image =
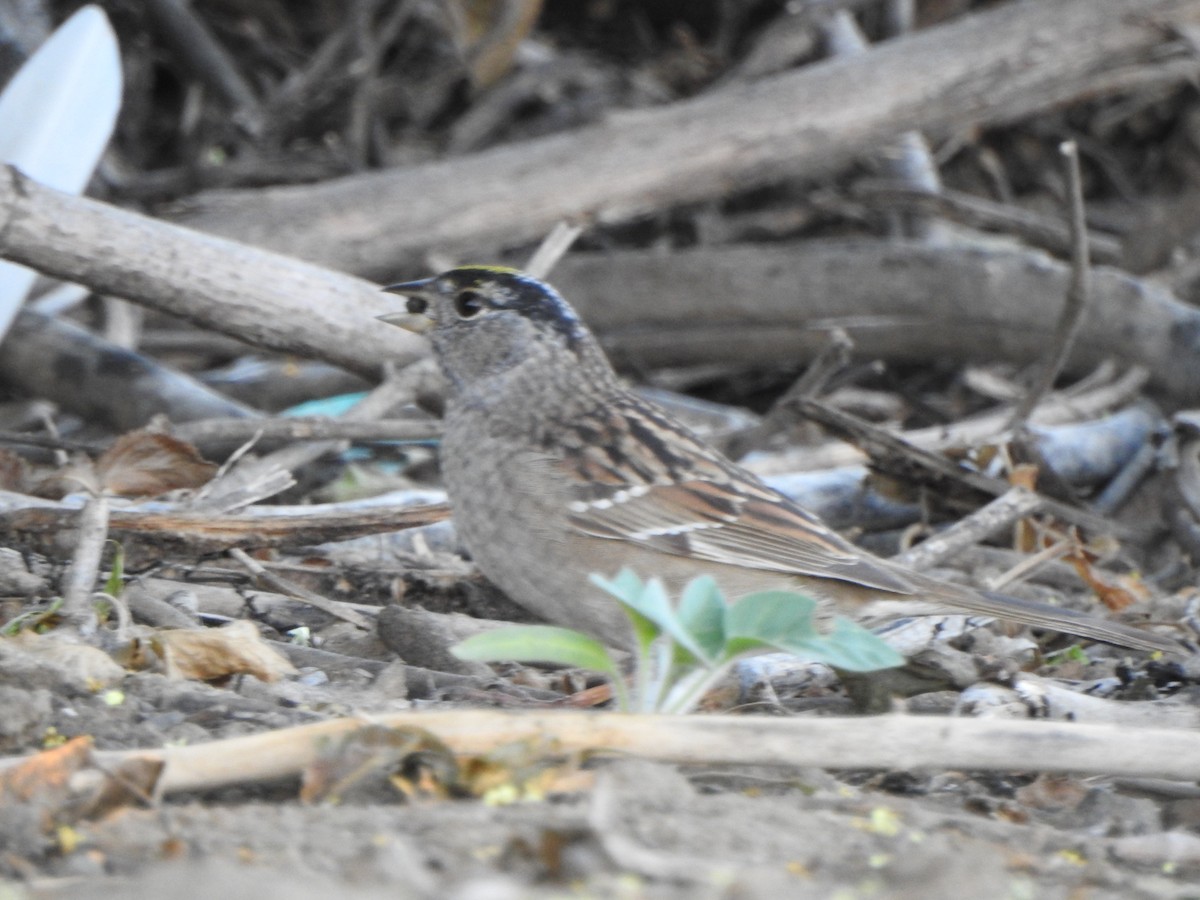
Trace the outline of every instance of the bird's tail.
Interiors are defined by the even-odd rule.
[[[1152,632],[1070,609],[1017,598],[1009,595],[983,591],[969,591],[965,589],[950,596],[944,590],[937,592],[960,611],[965,609],[971,612],[1011,620],[1035,627],[1046,628],[1125,647],[1189,656],[1190,651],[1174,639],[1158,635]]]

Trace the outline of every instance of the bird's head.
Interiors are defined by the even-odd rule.
[[[390,285],[383,290],[407,297],[406,311],[379,317],[383,321],[429,336],[445,375],[458,386],[497,376],[514,366],[531,364],[566,376],[575,368],[595,369],[598,359],[605,370],[609,367],[589,330],[562,296],[552,286],[512,268],[464,265],[428,279]]]

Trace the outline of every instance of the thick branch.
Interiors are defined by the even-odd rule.
[[[827,343],[826,331],[840,327],[850,334],[860,358],[910,361],[999,359],[1028,364],[1045,356],[1070,273],[1069,267],[1038,252],[962,246],[932,247],[919,244],[815,241],[798,244],[747,245],[679,251],[666,256],[649,252],[569,256],[556,268],[553,280],[621,360],[651,367],[725,361],[744,364],[807,360]],[[1157,387],[1189,402],[1200,398],[1200,313],[1157,286],[1114,269],[1098,267],[1091,272],[1092,302],[1067,367],[1076,371],[1111,358],[1145,365]]]
[[[1011,121],[1075,100],[1130,88],[1149,67],[1157,70],[1176,59],[1163,51],[1173,25],[1200,14],[1198,0],[1043,0],[1038,4],[1014,3],[875,46],[860,55],[835,59],[752,84],[731,86],[689,101],[616,115],[593,127],[454,159],[308,185],[206,194],[180,219],[189,225],[340,269],[376,276],[390,275],[428,248],[474,248],[536,240],[561,218],[618,220],[797,175],[811,176],[832,170],[912,129],[934,135]],[[1175,78],[1194,77],[1198,67],[1181,45]]]
[[[827,343],[826,330],[839,326],[851,334],[860,356],[906,361],[1003,359],[1024,363],[1043,357],[1054,320],[1052,299],[1064,296],[1068,267],[1034,251],[862,241],[717,247],[662,255],[650,251],[567,256],[552,277],[619,357],[650,367],[711,362],[763,365],[778,361],[803,362]],[[402,364],[427,352],[423,341],[372,319],[395,308],[395,301],[360,279],[164,223],[92,200],[65,195],[16,176],[0,180],[0,257],[171,313],[262,346],[304,354],[373,376],[390,359]],[[1200,365],[1200,311],[1179,302],[1167,291],[1109,268],[1092,271],[1093,309],[1085,321],[1069,366],[1078,368],[1112,357],[1145,365],[1158,387],[1187,402],[1200,398],[1200,382],[1191,375]]]
[[[404,364],[426,354],[424,342],[398,329],[373,321],[373,317],[395,311],[395,300],[384,296],[371,283],[234,242],[216,238],[93,201],[58,192],[35,183],[11,167],[0,171],[0,256],[106,293],[124,297],[263,347],[318,357],[375,379],[384,360]]]
[[[239,421],[258,415],[253,409],[221,395],[196,379],[156,362],[151,358],[117,346],[68,321],[26,308],[19,312],[0,349],[0,378],[34,396],[44,398],[89,420],[102,422],[120,432],[145,425],[154,415],[163,414],[178,422],[229,416]]]

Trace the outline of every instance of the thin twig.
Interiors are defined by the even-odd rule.
[[[1003,495],[931,538],[897,556],[894,560],[919,571],[927,569],[963,550],[1009,527],[1018,520],[1035,513],[1042,507],[1043,502],[1036,494],[1021,488],[1014,488]]]
[[[109,506],[106,498],[99,493],[89,498],[79,517],[76,548],[71,562],[64,574],[60,587],[63,599],[62,616],[81,633],[86,635],[96,631],[97,617],[92,605],[92,595],[99,572],[100,564],[108,534]]]
[[[440,422],[429,419],[381,419],[373,421],[357,421],[331,417],[283,417],[268,419],[206,419],[172,426],[173,435],[194,445],[204,453],[218,454],[232,445],[240,445],[257,436],[260,442],[267,445],[330,439],[369,442],[428,440],[438,437],[441,432]],[[0,432],[0,443],[6,439],[6,435]]]
[[[97,455],[104,451],[100,444],[69,440],[50,435],[31,434],[4,430],[0,432],[0,444],[15,444],[54,450],[63,450],[73,452],[83,452]],[[239,421],[237,420],[220,420],[224,421]]]
[[[990,591],[1003,591],[1011,585],[1027,579],[1036,570],[1071,553],[1077,546],[1076,542],[1065,540],[1053,544],[1033,554],[1028,555],[1006,571],[991,579],[986,586]]]
[[[374,623],[356,610],[340,602],[326,598],[269,571],[260,563],[238,548],[229,549],[229,555],[240,563],[260,581],[279,593],[285,594],[323,611],[332,616],[369,631],[374,631]]]
[[[537,278],[544,279],[583,231],[582,226],[565,221],[559,221],[544,239],[526,264],[526,271]]]
[[[146,10],[169,44],[204,82],[216,90],[229,103],[235,107],[235,121],[253,135],[261,134],[263,125],[262,112],[256,94],[241,74],[235,61],[191,8],[190,4],[179,0],[152,0],[146,4]]]
[[[1072,237],[1069,227],[1059,219],[1027,209],[960,191],[944,189],[937,193],[914,187],[876,180],[858,182],[852,189],[853,198],[875,208],[898,207],[942,216],[956,221],[971,228],[1011,234],[1030,244],[1058,254],[1068,253],[1072,245]],[[1122,260],[1122,243],[1115,238],[1107,234],[1089,233],[1087,238],[1090,254],[1098,263],[1117,264]]]
[[[1029,416],[1036,405],[1052,388],[1055,380],[1068,359],[1089,304],[1090,297],[1089,282],[1090,258],[1077,145],[1072,141],[1064,141],[1059,149],[1065,160],[1066,165],[1071,243],[1071,272],[1063,309],[1052,340],[1053,353],[1033,386],[1014,411],[1009,427],[1015,434],[1025,430]]]
[[[949,481],[995,497],[1004,495],[1012,487],[1003,479],[966,468],[938,454],[913,445],[904,439],[857,417],[810,399],[796,401],[805,416],[855,442],[874,460],[877,467],[885,470],[887,461],[902,460],[906,470],[902,475],[910,477],[914,467],[932,479]],[[1132,526],[1099,516],[1087,510],[1050,498],[1043,498],[1045,510],[1063,520],[1094,531],[1137,540],[1145,537],[1145,528]]]
[[[847,365],[854,347],[853,341],[845,329],[835,328],[828,333],[828,342],[805,370],[787,390],[778,398],[759,423],[732,436],[727,443],[726,451],[733,459],[738,459],[754,450],[762,448],[770,438],[792,426],[800,417],[796,409],[797,399],[816,397],[833,376]]]

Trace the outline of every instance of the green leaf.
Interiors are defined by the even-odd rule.
[[[841,617],[834,619],[832,630],[827,634],[817,631],[813,619],[817,603],[811,598],[788,591],[768,591],[749,595],[728,608],[726,615],[727,653],[737,655],[753,650],[768,647],[850,671],[871,671],[903,665],[903,657],[873,633]]]
[[[708,661],[714,661],[720,656],[726,640],[725,625],[726,601],[716,581],[710,576],[704,575],[690,581],[682,594],[678,612],[678,619],[683,629],[691,636],[702,652],[702,658]]]
[[[638,586],[637,590],[629,591],[617,596],[618,600],[662,629],[665,621],[673,616],[669,598],[661,581],[655,577]]]
[[[534,625],[497,628],[468,638],[451,648],[451,652],[460,659],[483,662],[514,661],[529,663],[543,662],[589,669],[613,675],[619,675],[617,667],[604,645],[592,638],[579,632],[559,627]]]
[[[610,582],[600,577],[592,576],[593,583],[609,591],[632,612],[653,624],[658,631],[669,635],[684,652],[684,664],[693,663],[697,660],[705,659],[705,652],[682,624],[660,579],[652,578],[643,583],[629,569],[623,569],[614,581]],[[635,629],[639,625],[635,618]]]
[[[771,643],[781,639],[796,641],[804,640],[817,634],[813,621],[813,614],[816,608],[816,601],[810,598],[794,592],[777,590],[758,592],[745,596],[727,608],[725,618],[725,630],[730,639],[739,638]]]
[[[625,567],[611,580],[595,572],[589,576],[592,583],[621,600],[625,601],[635,599],[641,595],[643,587],[643,581],[632,569]]]
[[[704,649],[683,623],[661,581],[653,577],[644,587],[641,599],[644,614],[654,622],[662,632],[668,635],[676,645],[675,660],[677,664],[693,665],[700,661],[707,662],[707,656]]]
[[[825,663],[836,668],[856,672],[867,672],[904,665],[904,657],[872,632],[842,617],[836,617],[831,633],[798,639],[786,638],[767,642],[776,649],[808,659]]]
[[[589,576],[592,583],[609,593],[622,602],[630,619],[640,655],[644,657],[649,651],[650,646],[659,633],[659,629],[652,620],[637,610],[644,587],[641,578],[626,566],[612,580],[595,573]]]

